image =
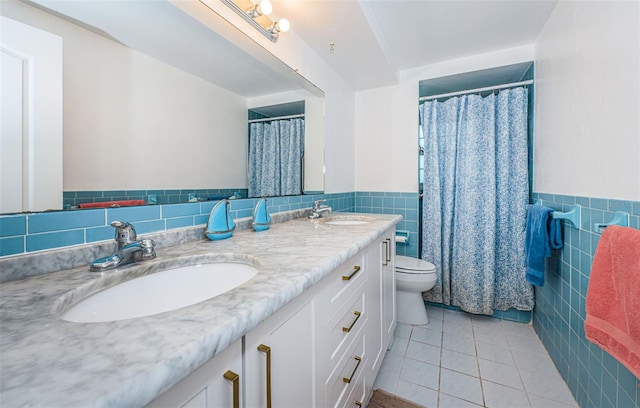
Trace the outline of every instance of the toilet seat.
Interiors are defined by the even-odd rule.
[[[435,265],[429,262],[425,261],[421,259],[404,256],[396,255],[395,260],[395,268],[396,272],[400,273],[415,274],[435,274],[436,270]]]

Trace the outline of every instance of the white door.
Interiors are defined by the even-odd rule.
[[[62,208],[63,170],[63,138],[62,117],[63,113],[62,38],[52,34],[5,17],[0,15],[1,36],[0,51],[1,74],[0,89],[1,98],[0,137],[0,213],[58,209]]]

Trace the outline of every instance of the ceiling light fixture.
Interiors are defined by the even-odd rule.
[[[266,16],[270,15],[272,13],[273,7],[269,0],[263,0],[258,4],[256,4],[249,8],[246,12],[250,17],[255,18],[263,15]]]
[[[290,27],[290,23],[289,22],[286,18],[283,18],[278,21],[273,23],[272,26],[267,29],[270,33],[274,33],[276,34],[280,32],[286,32],[288,31]]]
[[[288,31],[290,27],[290,23],[287,19],[283,18],[277,21],[273,21],[267,16],[270,15],[273,9],[271,2],[268,0],[263,0],[259,3],[255,4],[250,0],[220,0],[241,16],[271,41],[275,43],[279,37],[279,33]]]

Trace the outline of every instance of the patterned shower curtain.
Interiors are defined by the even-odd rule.
[[[429,101],[420,105],[420,117],[425,139],[423,202],[423,245],[422,258],[437,266],[438,276],[436,286],[424,296],[426,300],[456,306],[470,313],[491,314],[496,310],[515,309],[532,311],[534,303],[533,289],[525,280],[524,253],[526,210],[529,193],[527,127],[528,91],[524,88],[501,90],[496,96],[492,94],[484,98],[478,95],[468,95],[452,98],[443,102]]]
[[[249,130],[248,191],[249,197],[265,197],[287,195],[302,195],[302,161],[304,154],[304,119],[300,118],[290,119],[251,123]]]

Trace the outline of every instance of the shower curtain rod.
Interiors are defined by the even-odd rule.
[[[259,119],[249,120],[248,123],[252,123],[269,121],[276,120],[288,119],[299,118],[301,117],[304,118],[305,114],[295,114],[297,115],[292,115],[276,117],[272,117]]]
[[[474,89],[455,92],[430,96],[420,97],[418,101],[425,101],[429,100],[462,95],[494,90],[534,84],[532,79],[524,81],[513,83],[494,86]]]

